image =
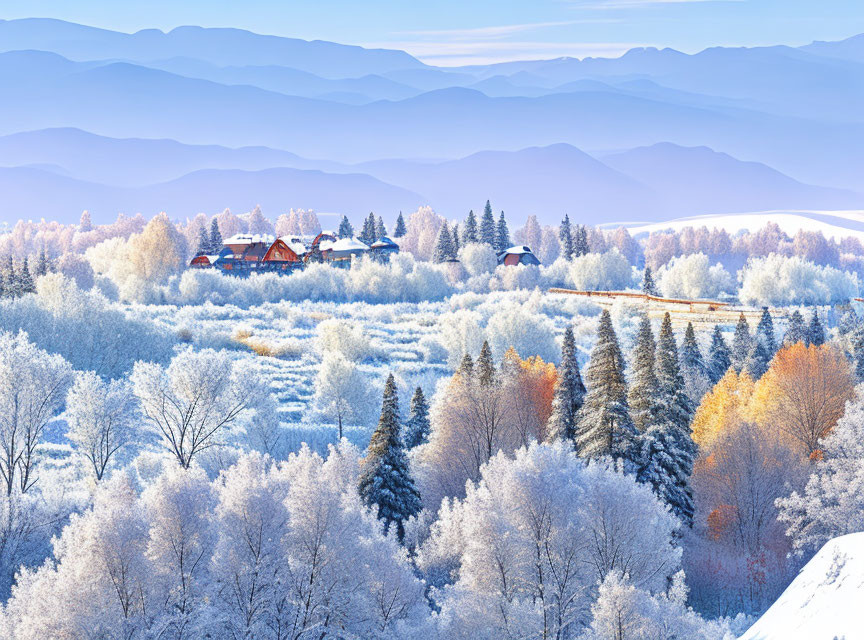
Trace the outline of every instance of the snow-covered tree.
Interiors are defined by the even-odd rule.
[[[478,227],[475,215],[472,209],[469,212],[466,218],[462,234],[462,244],[467,245],[479,242]]]
[[[478,236],[478,240],[495,248],[497,236],[497,226],[492,211],[490,202],[488,200],[484,208],[484,212],[479,225]]]
[[[344,424],[364,425],[368,423],[373,409],[371,396],[368,382],[353,362],[349,360],[339,353],[327,352],[323,358],[315,382],[314,407],[325,420],[336,423],[338,428],[338,437],[341,441]]]
[[[783,346],[786,347],[793,345],[799,342],[809,345],[809,334],[802,315],[796,308],[790,316],[783,341]]]
[[[206,229],[204,226],[200,226],[198,230],[198,236],[196,242],[196,246],[195,255],[197,256],[209,254],[211,250],[211,241]]]
[[[51,269],[51,262],[47,255],[44,245],[43,245],[38,256],[37,264],[35,270],[36,277],[40,277],[46,275]]]
[[[859,283],[856,274],[842,271],[832,266],[819,266],[798,256],[785,256],[773,254],[766,257],[751,259],[742,271],[739,299],[745,305],[772,306],[799,304],[818,305],[845,303],[857,294]]]
[[[648,295],[658,296],[659,294],[650,266],[646,266],[643,272],[643,277],[641,287],[642,292]]]
[[[359,480],[359,491],[364,503],[373,508],[377,507],[378,518],[384,522],[385,531],[393,529],[401,542],[404,536],[404,522],[421,511],[421,500],[410,471],[401,435],[401,428],[398,410],[398,400],[394,376],[390,374],[385,384],[381,414],[378,425],[372,435]]]
[[[365,219],[360,234],[358,235],[358,239],[365,244],[370,245],[376,241],[376,219],[374,213],[371,212]]]
[[[496,381],[496,371],[493,356],[488,341],[484,340],[474,369],[479,384],[484,387],[490,387],[494,385]]]
[[[38,451],[47,423],[59,413],[69,386],[72,382],[72,368],[61,356],[50,354],[36,347],[22,331],[17,334],[2,332],[0,336],[0,379],[3,383],[0,387],[0,475],[6,495],[10,496],[15,491],[26,492],[37,482],[38,464]]]
[[[454,252],[454,258],[457,257],[461,248],[461,238],[460,231],[458,223],[453,225],[451,232],[451,238],[453,246]]]
[[[260,205],[256,205],[254,209],[246,215],[248,232],[251,234],[266,235],[273,235],[275,230],[272,224],[263,214],[261,210]]]
[[[712,384],[717,384],[726,373],[731,365],[731,354],[721,329],[720,325],[715,325],[712,335],[712,340],[709,353],[707,365],[707,371]]]
[[[425,396],[421,387],[417,386],[415,390],[410,403],[410,412],[409,417],[405,424],[404,444],[407,449],[411,449],[428,441],[430,426],[428,411],[429,411]]]
[[[189,468],[195,457],[203,451],[223,443],[226,430],[240,422],[243,413],[256,408],[258,402],[270,393],[265,386],[246,372],[242,366],[233,364],[227,354],[209,349],[197,351],[188,349],[177,354],[168,367],[140,361],[135,364],[130,380],[146,420],[160,439],[166,450],[175,457],[182,468]]]
[[[456,254],[449,228],[446,220],[441,226],[439,230],[434,252],[432,258],[433,262],[442,263],[447,261],[456,257]]]
[[[576,351],[576,346],[572,327],[568,326],[565,331],[562,344],[561,359],[552,407],[552,411],[547,426],[547,440],[564,439],[573,445],[575,440],[577,417],[584,401],[586,390],[581,378]]]
[[[101,481],[107,471],[123,448],[135,442],[138,423],[137,407],[131,387],[124,380],[104,381],[91,371],[76,374],[75,380],[66,398],[66,413],[69,429],[67,436],[74,445],[78,453],[88,460],[97,481]]]
[[[559,240],[561,248],[561,256],[567,260],[571,260],[574,256],[574,241],[569,217],[566,213],[561,223],[559,230]]]
[[[353,227],[347,217],[343,215],[341,219],[337,234],[339,238],[352,238],[354,235],[354,231]]]
[[[592,249],[589,245],[588,236],[588,231],[584,225],[578,225],[574,237],[573,257],[578,257],[586,255],[592,251]],[[600,250],[596,251],[597,252],[603,252]]]
[[[394,238],[399,238],[403,237],[406,233],[406,227],[402,212],[400,211],[397,218],[394,231]]]
[[[636,431],[631,419],[627,398],[627,385],[624,375],[624,361],[608,309],[603,309],[598,326],[597,337],[586,369],[585,382],[587,390],[576,426],[576,449],[580,456],[587,458],[610,456],[614,458],[634,459]]]
[[[825,332],[818,315],[818,309],[814,307],[812,313],[810,322],[808,326],[808,336],[809,344],[812,344],[818,347],[822,345],[826,342]]]
[[[617,290],[629,288],[633,283],[633,275],[631,266],[618,250],[614,249],[604,253],[589,253],[579,256],[574,256],[570,265],[568,274],[571,283],[577,290],[590,291]]]
[[[383,221],[383,218],[379,215],[376,221],[375,230],[376,240],[388,235],[386,226]]]
[[[716,298],[722,293],[733,290],[734,283],[732,277],[721,264],[711,265],[707,256],[701,252],[688,255],[675,257],[668,263],[660,268],[657,274],[658,286],[664,297],[693,299],[704,298]]]
[[[220,230],[218,218],[214,217],[211,222],[209,238],[209,252],[215,254],[219,253],[223,247],[223,238]]]
[[[496,227],[495,249],[499,252],[504,251],[510,247],[511,245],[510,235],[507,223],[503,211],[501,211]]]
[[[691,322],[688,322],[681,348],[681,370],[685,383],[685,390],[694,407],[698,405],[704,395],[713,384],[710,378],[709,369],[704,360],[701,349],[697,341],[694,328]]]
[[[86,233],[93,230],[92,222],[91,217],[88,210],[84,210],[81,215],[78,226],[78,233]]]
[[[730,356],[732,365],[739,374],[745,367],[753,345],[748,321],[742,312],[739,317],[734,334]]]
[[[657,400],[658,384],[655,368],[656,346],[649,317],[645,313],[641,319],[636,343],[633,353],[630,372],[630,384],[628,394],[628,401],[630,412],[634,425],[640,432],[644,432],[650,426],[658,422],[660,407]]]

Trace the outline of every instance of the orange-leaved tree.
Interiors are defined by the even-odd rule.
[[[691,424],[693,439],[703,452],[711,448],[717,439],[748,418],[750,400],[754,390],[754,382],[746,372],[736,373],[734,368],[730,368],[720,381],[704,396],[695,414]]]

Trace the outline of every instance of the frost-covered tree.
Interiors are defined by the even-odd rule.
[[[820,266],[796,256],[786,256],[773,254],[763,258],[751,259],[742,271],[739,298],[743,304],[772,306],[806,304],[811,305],[844,304],[857,295],[858,279],[855,274],[842,271],[832,266]]]
[[[571,260],[574,256],[574,243],[571,225],[568,215],[566,213],[559,228],[559,240],[561,248],[561,256],[567,260]]]
[[[368,382],[363,374],[359,371],[354,363],[339,353],[327,352],[323,358],[315,382],[315,393],[313,397],[313,407],[329,422],[337,424],[339,440],[343,437],[343,428],[345,424],[363,425],[369,422],[370,415],[373,410]]]
[[[91,217],[88,210],[84,210],[81,215],[78,226],[78,233],[86,233],[93,230],[92,222]]]
[[[659,294],[650,266],[646,266],[643,273],[643,278],[641,286],[642,292],[648,295],[658,296]]]
[[[756,329],[756,339],[763,342],[772,359],[777,350],[773,321],[769,310],[765,308]]]
[[[625,257],[615,248],[605,253],[589,253],[573,258],[570,264],[568,276],[569,280],[576,289],[586,291],[596,291],[625,289],[630,287],[633,283],[633,277],[632,268]]]
[[[434,251],[432,258],[433,262],[442,263],[447,261],[456,257],[456,253],[453,244],[448,224],[445,220],[439,231]]]
[[[204,226],[200,226],[198,230],[195,255],[197,256],[209,254],[211,250],[211,241],[206,229]]]
[[[577,357],[575,340],[572,327],[568,326],[565,331],[562,344],[561,358],[552,406],[552,411],[547,426],[547,439],[551,441],[558,439],[564,439],[573,444],[575,440],[577,418],[584,401],[586,390],[581,377]]]
[[[259,205],[256,206],[247,216],[247,226],[250,234],[267,235],[273,235],[275,230],[272,224],[263,214]]]
[[[25,256],[20,270],[18,274],[18,288],[21,295],[32,293],[36,291],[35,283],[29,268],[28,257]]]
[[[795,309],[791,315],[790,315],[783,341],[783,346],[786,347],[793,345],[799,342],[809,345],[809,335],[807,327],[799,310]]]
[[[138,420],[136,401],[130,385],[124,380],[104,381],[91,371],[76,374],[75,380],[66,397],[66,415],[69,428],[67,436],[77,450],[89,463],[97,481],[101,481],[107,471],[123,448],[134,443],[137,434]]]
[[[339,238],[352,238],[354,235],[354,231],[353,227],[347,217],[343,215],[341,219],[337,234]]]
[[[370,214],[365,218],[361,232],[358,237],[360,241],[368,245],[370,245],[376,241],[376,219],[374,213],[370,211]]]
[[[745,368],[752,346],[752,338],[748,322],[742,311],[739,317],[735,330],[732,343],[732,347],[730,356],[733,368],[739,373]]]
[[[478,240],[495,248],[497,236],[497,226],[492,211],[490,202],[488,200],[484,208],[484,212],[479,225],[478,236]]]
[[[685,385],[685,390],[694,407],[698,405],[704,395],[713,384],[709,372],[709,366],[705,361],[698,343],[692,323],[688,322],[684,338],[681,345],[681,370]]]
[[[510,234],[506,220],[505,221],[504,211],[501,211],[496,227],[495,249],[499,252],[504,251],[511,246]]]
[[[659,405],[657,401],[658,384],[655,369],[656,346],[649,318],[645,313],[641,319],[636,343],[633,353],[630,372],[630,384],[628,392],[628,402],[632,419],[635,427],[641,432],[659,421]]]
[[[812,313],[811,319],[808,328],[808,337],[809,343],[818,347],[826,343],[826,337],[824,329],[819,319],[818,313],[818,309],[814,307]]]
[[[484,387],[490,387],[494,385],[497,379],[494,361],[488,341],[484,340],[475,368],[478,383]]]
[[[632,460],[636,457],[635,444],[636,431],[631,419],[627,398],[627,385],[624,374],[624,361],[608,309],[602,309],[596,339],[586,370],[585,381],[587,391],[576,426],[576,449],[580,456],[591,459],[606,456]]]
[[[524,226],[515,232],[514,237],[516,244],[528,245],[533,251],[539,255],[542,245],[542,241],[543,231],[539,223],[536,215],[529,215]]]
[[[223,247],[223,238],[220,230],[218,218],[214,217],[211,222],[209,238],[209,247],[208,251],[213,254],[219,253]]]
[[[466,245],[479,242],[477,221],[473,210],[470,210],[466,218],[462,234],[462,244]]]
[[[37,480],[37,455],[47,423],[59,413],[68,388],[72,381],[72,368],[61,356],[50,354],[36,347],[22,331],[16,334],[2,332],[0,336],[0,380],[4,381],[0,387],[0,475],[6,495],[10,496],[14,491],[27,492]]]
[[[441,612],[442,636],[483,640],[516,637],[547,638],[575,638],[589,621],[588,609],[596,593],[596,585],[612,572],[623,571],[640,587],[650,592],[665,590],[668,579],[678,570],[680,553],[670,542],[677,523],[646,487],[608,466],[581,461],[567,444],[559,441],[551,444],[534,443],[510,456],[498,454],[484,467],[479,482],[469,484],[465,499],[445,503],[428,539],[418,551],[417,565],[431,579],[443,575],[443,582],[456,581],[430,593]]]
[[[391,373],[385,384],[381,414],[378,425],[372,435],[359,480],[359,491],[364,503],[373,508],[377,507],[378,518],[384,522],[385,531],[394,531],[401,542],[404,536],[404,522],[421,511],[421,500],[410,471],[402,439],[395,379]]]
[[[720,325],[715,325],[712,335],[712,340],[709,353],[707,365],[707,370],[711,384],[717,384],[723,377],[726,373],[731,365],[731,354],[721,329]]]
[[[376,220],[375,231],[376,240],[381,238],[387,236],[387,229],[383,221],[383,218],[379,215]]]
[[[130,380],[144,416],[168,452],[174,456],[183,468],[189,468],[195,457],[203,451],[223,443],[226,430],[236,425],[244,412],[253,410],[270,392],[261,382],[251,376],[238,364],[233,364],[227,354],[209,349],[197,351],[188,349],[177,354],[168,367],[141,361],[135,364]]]
[[[394,238],[399,238],[403,237],[406,233],[406,227],[402,212],[400,211],[397,218],[394,231]]]
[[[767,371],[772,358],[776,352],[776,344],[772,319],[767,308],[765,308],[758,324],[745,365],[745,369],[752,379],[757,380]]]
[[[410,402],[410,412],[409,417],[405,424],[404,444],[407,449],[411,449],[428,441],[430,429],[429,414],[428,416],[429,409],[422,388],[418,386],[415,390]]]
[[[44,244],[39,254],[35,271],[35,276],[40,277],[46,275],[51,269],[51,262],[47,255]]]
[[[451,238],[453,246],[454,254],[454,258],[457,257],[461,248],[461,238],[460,231],[458,223],[453,225],[451,232]]]
[[[583,225],[578,225],[574,237],[574,244],[573,253],[574,257],[577,257],[586,255],[592,251],[589,245],[587,228]]]

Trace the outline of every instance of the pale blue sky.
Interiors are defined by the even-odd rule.
[[[430,63],[447,65],[562,56],[616,55],[633,46],[667,46],[690,52],[716,45],[804,44],[814,40],[841,39],[864,31],[864,0],[409,0],[231,0],[25,0],[1,0],[0,18],[51,17],[124,31],[153,27],[165,30],[181,25],[230,26],[271,34],[404,49]]]

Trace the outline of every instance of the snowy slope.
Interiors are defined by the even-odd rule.
[[[688,227],[697,227],[705,226],[710,229],[714,227],[726,229],[730,234],[741,230],[756,231],[770,222],[777,223],[788,235],[794,235],[798,230],[813,231],[820,231],[827,237],[841,238],[845,236],[854,236],[864,241],[864,210],[837,211],[789,210],[787,211],[771,211],[695,216],[654,223],[629,222],[613,223],[601,226],[608,228],[627,227],[633,234],[671,229],[678,230]]]
[[[740,640],[842,640],[856,640],[864,637],[864,533],[856,533],[836,538],[826,543],[811,561],[807,563],[793,582],[761,618],[742,636]]]

